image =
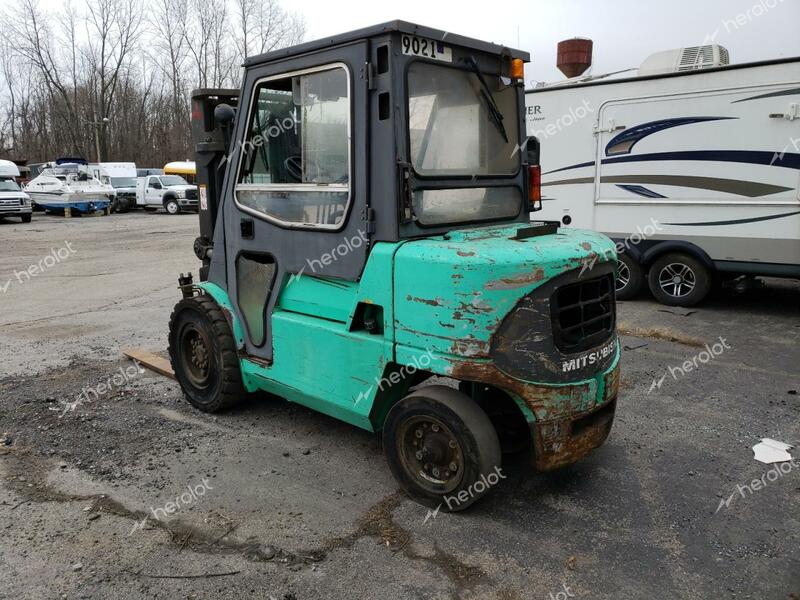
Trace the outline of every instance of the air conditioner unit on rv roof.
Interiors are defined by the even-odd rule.
[[[654,53],[644,60],[638,70],[638,75],[650,75],[695,70],[723,66],[730,64],[728,49],[718,44],[707,45],[681,48]]]

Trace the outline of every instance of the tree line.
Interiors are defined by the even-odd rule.
[[[93,161],[133,161],[144,167],[158,167],[169,161],[192,158],[190,134],[190,91],[195,88],[239,87],[243,58],[301,42],[305,34],[304,18],[283,8],[276,0],[69,0],[57,10],[48,10],[36,0],[13,0],[15,5],[0,9],[0,18],[4,23],[0,36],[0,157],[41,162],[61,156],[81,156]]]

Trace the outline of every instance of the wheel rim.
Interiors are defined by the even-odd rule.
[[[625,262],[619,261],[616,274],[616,281],[615,288],[617,292],[621,291],[630,283],[631,273],[629,268]]]
[[[187,324],[181,331],[179,346],[181,350],[181,357],[185,373],[194,387],[200,389],[207,387],[212,371],[212,347],[203,331],[191,324]]]
[[[696,286],[696,274],[688,265],[681,263],[669,263],[663,267],[659,273],[659,285],[662,291],[668,295],[675,298],[682,298],[687,296],[693,292]]]
[[[167,205],[167,211],[171,214],[175,214],[177,211],[178,207],[176,203],[174,202],[169,202]]]
[[[398,431],[399,453],[402,464],[407,473],[413,477],[417,485],[429,492],[436,494],[448,493],[458,486],[464,474],[464,456],[461,446],[452,431],[439,419],[431,415],[415,415],[403,422]]]

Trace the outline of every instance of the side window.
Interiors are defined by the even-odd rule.
[[[348,74],[344,66],[333,65],[315,70],[269,79],[257,85],[250,113],[246,140],[238,150],[241,154],[241,163],[236,186],[236,197],[239,204],[279,222],[314,227],[337,227],[344,221],[350,196],[350,104]]]

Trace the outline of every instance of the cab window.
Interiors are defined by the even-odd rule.
[[[267,79],[257,85],[249,115],[247,135],[244,142],[234,149],[241,157],[235,195],[239,205],[250,212],[256,212],[276,222],[297,226],[337,228],[344,222],[351,191],[350,172],[350,100],[348,72],[342,64]]]

